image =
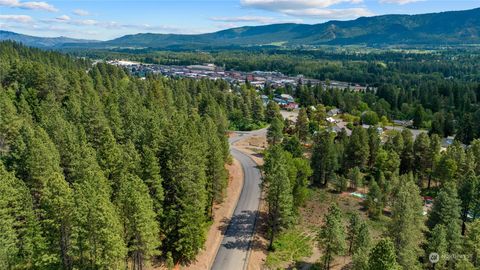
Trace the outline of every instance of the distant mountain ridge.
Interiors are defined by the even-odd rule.
[[[469,10],[414,15],[386,15],[370,17],[363,17],[349,21],[330,21],[325,23],[312,25],[304,24],[277,24],[261,26],[248,26],[228,29],[212,33],[194,35],[162,34],[143,33],[123,36],[119,38],[102,42],[87,42],[79,40],[64,38],[53,39],[43,38],[38,43],[42,45],[51,43],[58,47],[95,48],[146,48],[169,49],[196,49],[209,48],[259,46],[275,46],[282,45],[286,46],[349,45],[364,45],[377,46],[400,45],[443,45],[480,44],[480,8]],[[26,40],[31,43],[24,43],[31,46],[36,42],[26,39],[24,35],[22,40],[12,39],[22,42]],[[4,39],[1,31],[0,40]]]
[[[37,47],[46,47],[44,48],[53,47],[60,47],[66,44],[71,44],[80,43],[84,44],[94,42],[99,42],[97,41],[87,40],[81,39],[77,39],[65,37],[55,37],[51,38],[47,37],[39,37],[21,34],[8,31],[0,30],[0,41],[5,40],[11,40],[16,41],[28,46]]]

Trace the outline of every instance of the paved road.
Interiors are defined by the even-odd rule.
[[[244,184],[237,204],[231,219],[225,232],[223,240],[215,258],[211,269],[216,270],[227,270],[246,269],[249,251],[251,247],[253,235],[255,230],[255,225],[258,214],[258,209],[260,201],[261,191],[260,185],[261,181],[261,174],[255,162],[247,155],[236,149],[231,147],[231,155],[240,162],[243,168],[244,176]],[[229,139],[230,144],[243,140],[254,135],[261,135],[265,133],[265,129],[257,131],[238,133],[238,136]]]

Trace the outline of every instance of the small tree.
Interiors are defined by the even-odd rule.
[[[368,269],[371,270],[395,270],[399,269],[396,260],[395,249],[392,241],[388,238],[381,240],[373,249],[370,254],[369,258]]]
[[[356,212],[350,216],[349,223],[347,227],[347,238],[349,246],[348,252],[351,254],[353,253],[354,243],[358,235],[360,229],[361,221],[359,216]]]
[[[427,261],[430,253],[436,253],[440,255],[439,258],[440,260],[435,264],[435,268],[440,270],[445,269],[445,265],[446,263],[443,255],[447,254],[448,243],[447,242],[446,227],[442,224],[437,224],[431,232],[431,235],[428,241],[427,252],[426,251]]]
[[[473,265],[478,268],[479,266],[480,268],[480,221],[478,218],[477,220],[469,224],[468,225],[466,233],[466,246],[465,250],[467,254],[471,256],[471,260]]]
[[[350,169],[348,173],[348,178],[350,182],[350,186],[355,189],[357,189],[363,186],[363,175],[358,167],[353,167],[355,168]]]
[[[303,148],[301,143],[300,142],[299,138],[295,135],[291,137],[287,139],[287,138],[284,139],[282,144],[285,151],[291,153],[294,158],[299,158],[303,156]]]
[[[305,142],[307,141],[309,133],[309,120],[307,114],[307,112],[305,108],[301,108],[299,112],[296,123],[296,130],[300,141]]]
[[[341,211],[336,204],[332,204],[329,209],[329,210],[324,219],[324,224],[320,230],[318,243],[321,248],[323,248],[324,253],[323,258],[323,265],[324,269],[330,269],[330,265],[335,255],[342,255],[346,248],[345,235],[344,229],[341,216]]]
[[[278,118],[274,118],[272,121],[270,126],[267,131],[267,140],[270,146],[271,145],[275,145],[282,142],[283,136],[283,131],[284,125],[282,121]]]
[[[336,191],[340,193],[348,189],[348,179],[345,177],[341,175],[334,174],[332,181],[334,184]]]
[[[264,172],[265,175],[264,182],[266,193],[266,199],[268,210],[268,222],[270,238],[269,248],[272,250],[274,239],[282,229],[289,226],[293,220],[293,201],[291,183],[286,169],[287,165],[283,150],[278,146],[273,146],[268,152],[265,159]]]
[[[366,204],[368,211],[370,217],[377,219],[382,215],[383,209],[383,199],[381,190],[376,181],[372,179],[367,197]]]

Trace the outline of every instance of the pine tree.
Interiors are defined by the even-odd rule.
[[[116,204],[119,210],[123,226],[123,237],[128,249],[128,256],[134,270],[141,270],[154,255],[158,254],[157,249],[160,244],[160,240],[159,227],[156,218],[156,214],[154,210],[153,200],[150,198],[148,188],[141,179],[135,175],[127,174],[122,177],[116,201]]]
[[[480,175],[480,139],[475,139],[477,140],[472,141],[469,151],[471,151],[475,161],[475,168],[474,170],[476,175]]]
[[[386,178],[390,179],[393,175],[397,175],[399,173],[399,169],[401,161],[400,161],[399,157],[396,152],[392,150],[388,150],[386,151],[382,149],[381,148],[378,152],[374,168],[376,170],[377,174],[382,173],[384,174]]]
[[[339,193],[346,191],[348,187],[348,179],[342,175],[334,174],[331,179],[336,191]]]
[[[35,216],[32,199],[29,191],[25,184],[7,171],[0,161],[0,232],[0,268],[5,269],[27,268],[33,265],[42,266],[42,256],[46,243],[41,234],[40,228]]]
[[[188,127],[196,126],[193,119],[189,119],[181,115],[176,115],[173,122],[165,131],[165,143],[162,147],[159,159],[162,163],[162,176],[165,195],[164,204],[164,218],[162,222],[162,228],[165,233],[165,238],[163,246],[164,252],[171,252],[175,262],[185,263],[193,260],[202,247],[205,240],[205,225],[206,221],[205,212],[207,204],[205,165],[204,148],[201,144],[200,136],[196,130]]]
[[[253,102],[252,106],[252,110],[253,116],[256,121],[264,121],[265,116],[263,115],[265,114],[264,109],[263,103],[261,99],[257,96],[255,96]]]
[[[395,270],[399,269],[399,268],[396,262],[396,257],[394,245],[390,239],[386,238],[379,241],[376,245],[371,252],[369,257],[368,268],[370,270]]]
[[[427,175],[430,168],[430,139],[426,133],[421,133],[416,139],[414,145],[415,160],[416,168],[416,173],[419,179],[418,179],[421,184]]]
[[[112,192],[109,184],[96,160],[95,152],[87,143],[84,138],[79,140],[78,150],[72,157],[71,163],[67,166],[71,169],[70,178],[73,183],[75,209],[73,215],[73,222],[72,235],[74,235],[72,253],[75,259],[73,264],[80,269],[97,268],[110,268],[121,267],[126,254],[126,249],[121,234],[122,232],[118,214],[113,204],[110,200]]]
[[[421,128],[424,126],[425,116],[425,112],[423,106],[420,104],[418,104],[415,108],[413,120],[413,126],[417,128]]]
[[[65,180],[60,167],[60,158],[57,150],[44,130],[40,128],[31,129],[27,127],[23,131],[23,136],[25,144],[25,151],[21,153],[22,161],[20,166],[22,169],[18,172],[29,188],[33,197],[34,207],[47,243],[46,249],[42,256],[45,260],[44,263],[53,267],[62,267],[66,269],[72,269],[72,259],[70,255],[71,243],[71,234],[73,202],[72,191],[68,184]]]
[[[306,109],[302,108],[299,112],[296,123],[296,128],[298,136],[298,137],[302,142],[306,142],[309,134],[309,125],[308,127],[309,121]]]
[[[466,235],[466,245],[465,249],[467,254],[471,256],[471,261],[473,265],[473,266],[478,268],[480,265],[480,220],[476,220],[470,223],[469,223],[467,228]]]
[[[281,143],[281,142],[283,138],[283,131],[284,125],[282,121],[278,118],[276,118],[271,121],[271,124],[267,131],[267,140],[270,146],[271,145],[275,145]]]
[[[479,199],[480,198],[476,198],[478,190],[480,186],[480,182],[472,170],[465,177],[465,178],[460,180],[458,191],[458,196],[461,202],[461,209],[462,231],[462,235],[465,235],[466,223],[469,219],[469,215],[473,214],[476,207],[475,203],[476,204]]]
[[[293,201],[295,209],[304,205],[304,204],[307,199],[308,194],[309,178],[311,177],[312,173],[308,160],[301,158],[294,158],[293,161],[294,165],[296,168],[296,173],[292,191]]]
[[[1,89],[1,85],[0,87],[0,142],[0,157],[4,155],[9,150],[9,146],[19,134],[20,129],[22,120],[17,114],[15,106],[5,90]]]
[[[336,204],[332,204],[329,209],[328,213],[324,216],[324,224],[319,232],[318,241],[319,246],[323,249],[323,253],[322,264],[324,269],[330,269],[330,265],[335,256],[343,254],[346,248],[345,235],[344,229],[342,221],[342,216],[341,211]]]
[[[426,251],[427,261],[430,254],[435,253],[439,254],[439,261],[435,264],[435,268],[441,270],[446,268],[446,264],[445,255],[447,255],[448,249],[446,230],[445,226],[442,224],[438,224],[432,229],[430,238],[428,240],[427,253]]]
[[[152,199],[155,212],[158,220],[160,220],[163,214],[163,210],[164,192],[162,184],[163,180],[161,175],[160,166],[157,157],[152,149],[147,146],[143,146],[143,155],[141,163],[142,171],[141,177],[144,182],[147,186],[149,190],[150,198]]]
[[[458,169],[457,162],[456,162],[451,158],[444,154],[442,154],[437,163],[435,167],[434,175],[436,179],[438,179],[441,184],[444,185],[448,183],[453,182],[454,178],[457,173]]]
[[[355,247],[354,248],[354,243],[358,236],[360,228],[361,222],[360,218],[358,214],[355,213],[350,216],[349,223],[347,227],[347,240],[349,245],[348,252],[350,254],[354,253]]]
[[[453,254],[459,251],[460,240],[461,236],[461,222],[460,218],[461,208],[460,206],[461,202],[458,198],[457,191],[453,184],[448,184],[443,186],[441,190],[436,198],[428,219],[427,224],[431,230],[438,224],[444,225],[446,229],[448,248],[448,253]]]
[[[405,269],[418,269],[419,267],[418,259],[420,250],[420,245],[422,241],[423,233],[422,227],[424,222],[423,217],[423,205],[418,187],[414,182],[412,174],[408,176],[402,176],[399,187],[394,196],[392,208],[392,219],[389,228],[390,236],[395,246],[397,253],[397,262]]]
[[[345,162],[348,169],[356,167],[359,167],[360,169],[364,169],[369,159],[369,152],[370,154],[367,131],[360,126],[353,128],[352,134],[350,138],[348,146],[346,148],[346,158]]]
[[[382,193],[380,188],[375,180],[371,180],[370,186],[369,187],[369,191],[367,195],[366,204],[368,211],[369,215],[373,218],[377,219],[382,215],[383,211],[383,198]]]
[[[352,269],[359,270],[369,270],[369,254],[370,250],[367,248],[360,248],[352,257]]]
[[[206,167],[207,187],[206,187],[208,194],[208,200],[209,206],[207,211],[210,218],[213,218],[213,206],[215,202],[221,202],[223,199],[224,192],[227,185],[227,172],[224,165],[225,163],[224,157],[222,153],[222,147],[219,139],[217,135],[216,127],[211,119],[207,119],[205,122],[205,140],[207,144]]]
[[[296,135],[294,135],[289,138],[285,138],[283,141],[282,146],[283,144],[283,149],[291,154],[295,158],[299,158],[303,156],[303,147],[300,141]]]
[[[266,113],[265,118],[266,122],[272,124],[272,121],[275,119],[281,118],[280,108],[276,102],[269,102],[267,105],[266,109]]]
[[[428,183],[427,187],[428,189],[432,186],[431,185],[432,176],[435,170],[435,165],[436,165],[440,155],[441,145],[441,141],[440,137],[436,134],[433,134],[430,139],[430,149],[429,153],[428,162],[430,167],[427,171],[428,177]]]
[[[267,223],[269,227],[270,241],[269,248],[271,249],[273,246],[274,239],[281,230],[289,226],[293,220],[293,204],[292,189],[286,169],[287,165],[283,150],[278,146],[273,146],[268,152],[265,158],[264,173],[264,184],[266,192],[266,199],[268,211]]]
[[[371,241],[370,233],[369,232],[368,225],[364,222],[360,222],[360,224],[358,227],[358,232],[353,242],[352,249],[353,254],[352,259],[352,264],[355,269],[364,270],[368,270],[368,263]]]
[[[403,150],[401,154],[401,159],[400,172],[403,174],[414,171],[415,161],[414,146],[413,135],[411,131],[407,129],[402,130],[403,143],[404,141],[404,146]]]
[[[363,183],[364,177],[359,168],[358,167],[354,167],[348,171],[348,178],[350,182],[350,186],[355,189],[357,189],[363,187]]]
[[[368,134],[369,154],[368,166],[371,168],[374,164],[381,144],[381,140],[376,128],[375,127],[371,127],[367,130]]]
[[[311,165],[313,172],[312,179],[313,177],[313,183],[318,186],[322,185],[325,186],[328,184],[328,180],[333,176],[338,166],[335,146],[334,143],[334,135],[326,131],[325,131],[316,135],[313,150],[311,161]]]

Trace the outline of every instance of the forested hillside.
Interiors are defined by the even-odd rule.
[[[35,37],[3,31],[0,31],[0,40],[13,40],[26,43],[31,46],[45,47],[54,46],[58,48],[102,48],[106,49],[117,48],[148,48],[178,50],[217,49],[225,48],[258,47],[314,47],[322,45],[364,45],[376,47],[397,46],[421,46],[436,47],[456,45],[475,45],[480,43],[480,8],[476,9],[412,15],[387,15],[367,17],[361,17],[355,20],[341,21],[334,20],[318,24],[297,24],[291,23],[237,27],[211,33],[197,34],[171,34],[141,33],[123,36],[107,41],[94,41],[71,39],[63,37],[53,38]]]
[[[92,66],[90,62],[51,52],[45,52],[4,41],[0,46],[0,231],[0,269],[123,269],[127,263],[138,269],[159,259],[171,264],[190,262],[203,246],[213,203],[221,201],[227,180],[227,172],[224,165],[230,159],[226,131],[230,122],[254,123],[263,117],[263,108],[254,91],[246,88],[230,90],[226,82],[184,80],[150,77],[143,80],[129,76],[121,69],[100,63]]]

